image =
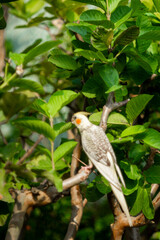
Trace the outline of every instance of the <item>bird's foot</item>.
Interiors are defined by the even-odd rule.
[[[93,167],[92,165],[87,165],[89,166],[83,166],[82,165],[81,170],[83,170],[87,173],[90,172]]]

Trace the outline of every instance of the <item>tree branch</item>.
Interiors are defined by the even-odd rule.
[[[106,105],[103,106],[103,110],[101,118],[100,125],[102,127],[105,132],[107,128],[107,120],[110,113],[112,111],[126,104],[127,104],[128,101],[130,101],[130,99],[125,100],[121,102],[117,102],[119,103],[113,101],[114,95],[114,94],[115,93],[111,92],[108,97],[108,99]]]
[[[66,235],[64,239],[65,240],[74,240],[79,227],[83,213],[83,201],[82,196],[80,190],[80,186],[78,185],[76,185],[72,187],[70,191],[71,195],[72,212],[70,221]],[[80,161],[76,160],[80,158],[81,150],[80,139],[78,139],[78,143],[73,152],[71,168],[71,172],[70,173],[71,177],[74,177],[77,172],[79,166],[79,162]],[[90,173],[90,172],[91,171],[87,172]]]
[[[37,188],[33,187],[30,189],[24,189],[20,190],[10,189],[10,193],[15,200],[15,204],[12,216],[9,225],[7,233],[5,240],[18,240],[21,232],[26,214],[28,210],[28,209],[32,209],[34,207],[42,206],[55,202],[61,198],[69,194],[69,188],[73,187],[75,185],[79,184],[88,178],[90,172],[84,171],[86,170],[82,169],[76,175],[67,179],[63,181],[63,192],[58,192],[55,186],[48,184],[48,182],[43,183]]]
[[[23,163],[25,159],[29,157],[35,149],[37,146],[41,141],[44,137],[45,136],[41,135],[39,137],[32,147],[21,157],[17,163],[19,165]]]

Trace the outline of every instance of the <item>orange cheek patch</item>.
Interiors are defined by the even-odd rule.
[[[81,123],[81,120],[80,119],[76,119],[76,123],[79,124]]]

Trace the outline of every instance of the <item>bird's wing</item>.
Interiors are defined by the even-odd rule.
[[[107,137],[102,128],[98,127],[99,126],[92,125],[92,128],[88,129],[87,130],[87,131],[82,134],[82,140],[83,148],[86,153],[92,161],[93,162],[94,160],[102,164],[102,165],[109,166],[113,163],[114,166],[119,177],[121,182],[124,186],[125,188],[125,183],[120,169],[117,163],[116,157],[113,149]],[[118,182],[116,181],[117,182],[117,186],[118,186]],[[100,165],[102,168],[104,167]]]
[[[106,137],[106,136],[102,129],[97,127],[95,125],[93,129],[87,129],[87,131],[82,133],[82,142],[83,148],[89,158],[101,174],[111,183],[118,189],[121,189],[121,185],[117,177],[115,177],[116,173],[115,168],[115,155],[111,146],[107,141],[109,140],[104,138]]]

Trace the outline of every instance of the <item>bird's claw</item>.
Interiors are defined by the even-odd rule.
[[[90,172],[93,166],[89,166],[91,165],[87,166],[84,167],[83,165],[81,168],[82,171],[83,169],[86,173]]]

